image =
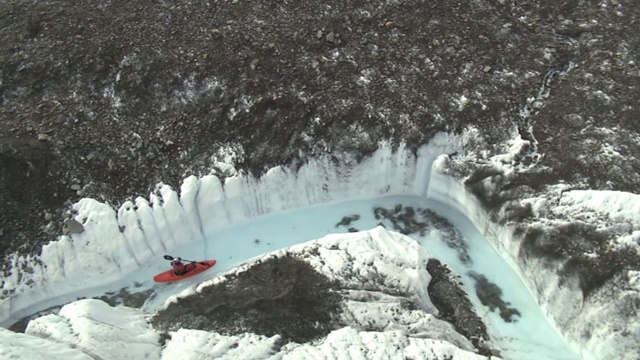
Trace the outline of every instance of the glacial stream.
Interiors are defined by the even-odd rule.
[[[476,227],[482,211],[460,183],[439,173],[436,159],[441,155],[455,151],[474,135],[470,133],[455,137],[442,133],[417,152],[383,146],[368,158],[358,161],[348,156],[312,159],[295,172],[282,168],[274,168],[259,179],[248,177],[231,177],[221,180],[212,175],[186,178],[179,190],[161,186],[149,199],[138,198],[116,210],[106,204],[87,199],[76,204],[76,218],[84,224],[85,231],[45,246],[41,256],[42,266],[32,262],[35,286],[26,285],[15,276],[4,284],[18,288],[16,296],[1,301],[2,326],[7,326],[24,317],[85,297],[95,297],[127,287],[131,293],[153,289],[153,295],[143,304],[143,310],[154,312],[171,297],[192,289],[199,283],[266,253],[319,238],[331,233],[367,230],[383,225],[389,230],[401,231],[420,243],[431,255],[447,265],[457,275],[492,337],[503,351],[502,358],[517,360],[576,360],[580,358],[542,311],[518,273],[511,266],[513,259],[503,258]],[[216,259],[219,263],[211,270],[177,283],[157,284],[152,281],[153,275],[168,269],[169,265],[162,255],[168,254],[192,260]]]
[[[523,282],[466,217],[444,204],[413,196],[392,196],[368,200],[350,201],[263,216],[241,224],[237,224],[216,234],[205,241],[204,245],[187,246],[173,251],[173,255],[191,259],[217,259],[218,263],[213,271],[205,273],[191,280],[167,285],[154,285],[156,296],[143,307],[150,312],[161,306],[170,297],[210,277],[239,265],[256,256],[321,237],[327,234],[370,229],[382,223],[392,230],[391,220],[375,216],[374,209],[397,210],[398,204],[402,206],[398,214],[429,209],[446,219],[459,231],[465,251],[454,244],[447,244],[447,232],[432,231],[422,236],[417,232],[408,235],[424,246],[431,255],[445,263],[458,275],[477,310],[486,323],[491,335],[502,349],[504,359],[537,360],[567,360],[580,358],[568,345],[555,327],[549,323]],[[499,298],[503,307],[512,313],[508,321],[501,317],[499,307],[493,310],[482,304],[475,290],[477,280],[483,277],[500,288],[502,294]],[[153,274],[166,269],[167,262],[157,258],[131,277],[130,281],[146,282]],[[351,220],[339,225],[343,218]]]

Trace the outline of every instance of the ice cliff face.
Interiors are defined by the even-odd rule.
[[[333,359],[348,353],[352,358],[375,358],[486,359],[476,352],[491,352],[486,332],[477,328],[468,339],[439,317],[439,312],[430,299],[428,289],[431,277],[426,267],[430,257],[417,242],[400,234],[388,232],[380,227],[369,231],[343,235],[333,235],[261,257],[199,286],[193,293],[184,293],[174,299],[148,323],[143,313],[138,310],[124,307],[113,308],[98,300],[83,300],[66,305],[56,314],[47,315],[31,321],[24,335],[9,336],[4,330],[1,334],[9,339],[19,339],[5,352],[19,359],[37,355],[41,348],[49,351],[48,358],[155,359],[237,358],[254,359],[303,358],[307,357]],[[314,301],[323,305],[322,314],[331,318],[320,323],[307,316],[317,307],[313,300],[304,296],[310,291],[310,296],[325,296]],[[224,302],[225,293],[220,287],[241,288],[229,302]],[[224,323],[224,312],[232,314],[235,327]],[[275,326],[261,327],[264,322],[281,322]],[[323,282],[331,287],[323,294]],[[270,267],[269,276],[265,276],[265,265]]]
[[[632,360],[640,357],[640,349],[636,340],[640,335],[640,327],[637,322],[637,305],[640,300],[640,289],[638,285],[638,266],[640,259],[640,244],[636,230],[640,225],[640,219],[637,214],[638,198],[634,193],[616,191],[572,190],[572,186],[560,184],[535,190],[519,181],[529,172],[515,170],[509,156],[499,156],[494,163],[478,162],[467,162],[462,166],[469,175],[463,182],[452,183],[450,188],[431,186],[426,196],[448,202],[466,213],[521,275],[544,310],[570,340],[579,345],[584,359],[604,359],[612,357]],[[442,173],[460,174],[460,160],[450,157],[440,159],[435,166],[431,183],[437,183]]]
[[[161,184],[148,200],[141,197],[125,203],[116,211],[109,205],[90,199],[84,199],[75,204],[73,218],[82,225],[84,232],[62,236],[60,240],[44,246],[41,256],[13,257],[13,274],[4,278],[3,289],[12,296],[4,296],[5,319],[11,313],[17,313],[42,299],[112,282],[130,273],[158,254],[187,245],[202,245],[204,239],[229,226],[266,214],[349,199],[369,198],[392,194],[422,195],[428,186],[431,164],[436,157],[458,147],[472,137],[473,131],[465,137],[440,136],[416,155],[406,150],[395,151],[386,145],[362,163],[347,154],[337,161],[334,155],[311,160],[297,171],[282,167],[274,168],[258,179],[251,176],[236,176],[208,175],[201,178],[189,177],[183,182],[179,192]]]

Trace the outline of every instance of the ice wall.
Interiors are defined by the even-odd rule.
[[[640,281],[630,277],[627,289],[604,289],[605,295],[584,299],[576,278],[558,276],[563,264],[550,262],[542,258],[524,257],[527,252],[521,252],[522,235],[516,235],[516,223],[499,224],[491,220],[477,199],[469,194],[461,182],[455,181],[438,171],[442,157],[433,162],[430,184],[426,196],[431,199],[440,201],[466,215],[524,282],[549,321],[557,327],[576,351],[584,360],[609,359],[633,360],[639,359],[640,353],[637,344],[640,327],[637,321],[637,305],[629,305],[637,301]],[[636,216],[639,205],[635,195],[626,193],[602,191],[572,191],[566,193],[560,201],[554,198],[554,207],[545,210],[563,213],[567,219],[577,219],[586,216],[593,221],[589,208],[602,212],[608,210],[607,218],[621,223],[625,226],[640,224],[640,217]],[[634,239],[637,234],[632,234],[615,240],[612,246],[629,246],[629,238]],[[635,310],[635,315],[629,314]]]
[[[200,178],[192,176],[184,180],[179,191],[161,183],[148,199],[140,197],[125,203],[118,209],[92,199],[82,199],[72,207],[77,211],[75,219],[83,224],[85,231],[79,234],[66,235],[44,246],[40,257],[14,258],[14,273],[4,279],[2,288],[12,294],[0,301],[0,323],[7,324],[33,305],[55,297],[111,283],[134,271],[147,262],[184,245],[203,243],[204,239],[227,227],[270,213],[342,201],[372,198],[388,195],[424,195],[428,187],[431,165],[437,156],[457,150],[476,133],[472,130],[460,135],[438,134],[425,146],[415,151],[385,143],[372,155],[359,161],[352,154],[332,154],[310,160],[296,171],[283,167],[275,167],[259,178],[240,175],[221,180],[216,175],[207,175]]]

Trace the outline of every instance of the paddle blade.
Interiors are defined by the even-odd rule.
[[[169,260],[173,260],[174,258],[172,256],[168,255],[164,255],[164,259]]]

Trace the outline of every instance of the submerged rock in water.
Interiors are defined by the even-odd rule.
[[[489,338],[485,324],[477,314],[466,293],[461,289],[456,281],[455,275],[443,264],[438,259],[430,259],[427,265],[427,269],[433,277],[429,285],[429,295],[434,304],[440,312],[440,316],[454,325],[457,331],[469,338],[482,354],[489,355],[495,355],[491,349],[486,344]]]
[[[500,315],[504,321],[508,322],[517,321],[516,317],[520,317],[521,315],[519,311],[515,308],[511,307],[509,302],[505,302],[502,298],[502,290],[495,284],[488,279],[484,275],[473,272],[470,272],[470,276],[476,281],[475,287],[476,293],[482,304],[488,307],[491,311],[498,310]]]

